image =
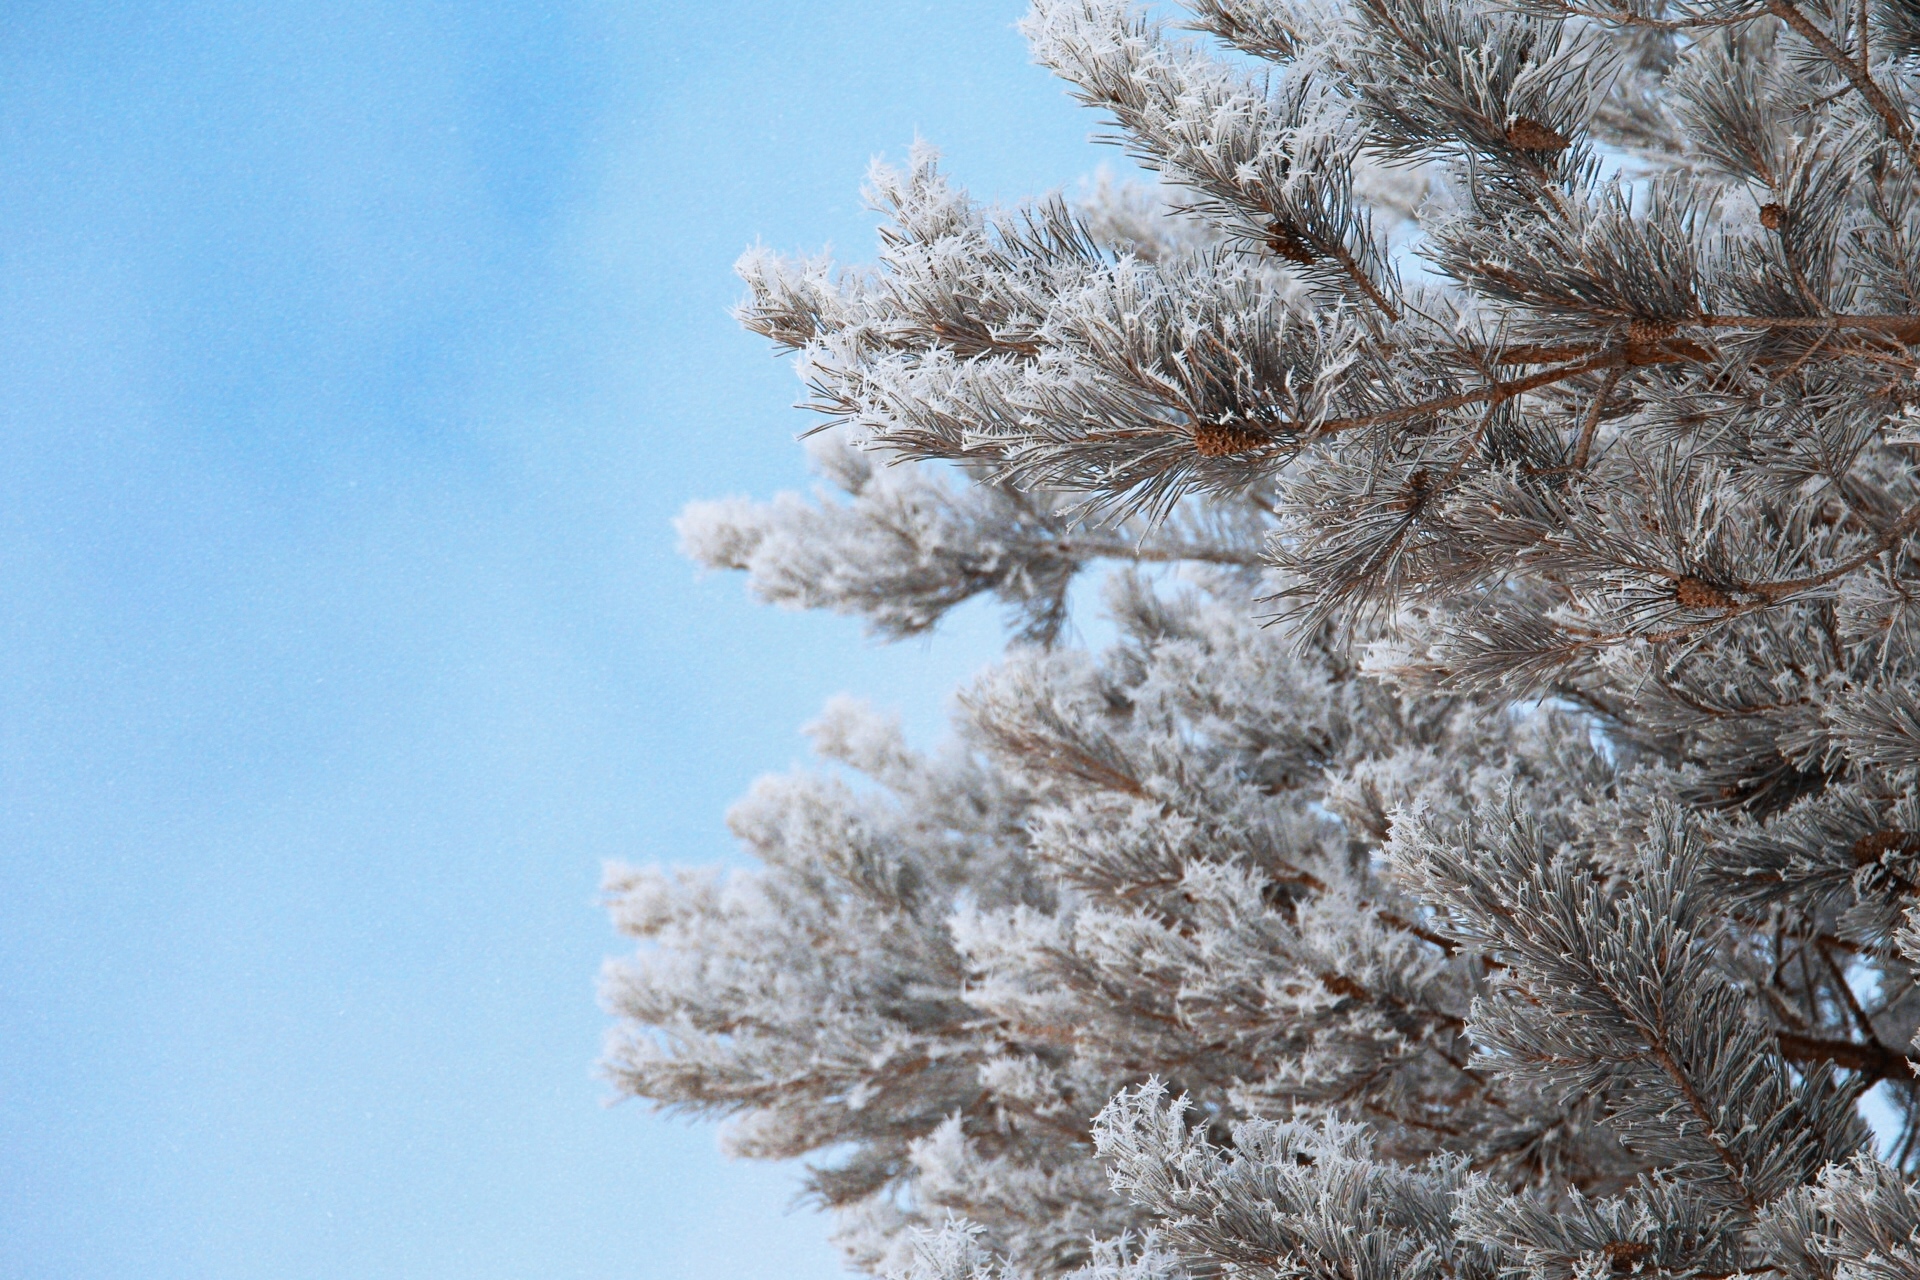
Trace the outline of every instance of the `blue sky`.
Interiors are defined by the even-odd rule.
[[[733,858],[719,816],[753,775],[799,759],[797,729],[833,691],[863,692],[931,734],[950,687],[994,650],[993,618],[976,610],[930,644],[875,650],[850,621],[761,610],[729,579],[698,580],[673,554],[669,518],[687,499],[802,484],[792,374],[727,319],[733,258],[757,237],[784,248],[869,255],[872,223],[856,196],[865,162],[924,133],[977,192],[1009,198],[1073,180],[1098,164],[1087,118],[1024,56],[1016,0],[957,2],[99,4],[13,0],[0,11],[0,937],[0,1275],[40,1278],[664,1277],[805,1280],[837,1271],[818,1217],[786,1213],[790,1173],[722,1162],[707,1131],[602,1103],[594,972],[619,947],[594,902],[604,859],[712,862]]]

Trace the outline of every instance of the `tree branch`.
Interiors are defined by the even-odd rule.
[[[1766,8],[1809,43],[1831,64],[1840,71],[1884,123],[1891,138],[1903,151],[1916,168],[1920,168],[1920,153],[1915,150],[1913,129],[1893,100],[1874,79],[1867,68],[1864,46],[1859,62],[1850,57],[1827,34],[1790,0],[1766,0]]]
[[[1855,1041],[1826,1039],[1787,1030],[1776,1032],[1783,1057],[1792,1062],[1807,1064],[1826,1062],[1857,1074],[1864,1086],[1885,1079],[1900,1079],[1911,1075],[1911,1063],[1905,1056],[1879,1043],[1860,1043]]]

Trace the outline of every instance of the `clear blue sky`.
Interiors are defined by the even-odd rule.
[[[875,651],[847,620],[774,614],[675,559],[668,519],[686,499],[800,484],[792,374],[727,320],[733,257],[752,241],[867,257],[872,239],[856,190],[866,161],[925,133],[976,190],[1009,197],[1070,181],[1099,162],[1086,118],[1034,67],[1012,27],[1022,0],[494,4],[462,0],[108,4],[14,0],[0,7],[0,1236],[0,1273],[10,1280],[607,1277],[806,1280],[836,1271],[818,1217],[784,1214],[791,1173],[722,1162],[709,1131],[602,1104],[594,973],[619,946],[594,903],[603,859],[715,862],[733,857],[719,816],[754,774],[798,759],[797,726],[842,688],[900,707],[925,735],[953,683],[993,650],[991,618],[976,614],[933,644]]]

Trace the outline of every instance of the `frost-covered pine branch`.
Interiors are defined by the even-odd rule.
[[[1920,984],[1920,382],[1920,19],[1903,0],[1196,0],[1180,15],[1113,0],[1037,0],[1025,26],[1034,51],[1155,179],[999,209],[972,202],[923,145],[868,186],[885,221],[872,268],[749,253],[742,322],[793,355],[815,412],[816,495],[695,504],[680,522],[686,550],[774,603],[858,614],[883,638],[920,633],[975,596],[1003,604],[1015,645],[959,696],[950,743],[918,752],[874,712],[836,702],[814,732],[829,771],[761,782],[731,817],[757,872],[614,871],[609,901],[640,951],[608,969],[609,1074],[623,1092],[729,1123],[736,1152],[815,1161],[808,1183],[857,1266],[916,1279],[1270,1277],[1920,1276]],[[1095,653],[1064,642],[1074,581],[1100,573],[1115,639]]]
[[[957,604],[989,592],[1009,607],[1018,639],[1045,643],[1055,639],[1066,617],[1068,588],[1087,566],[1105,560],[1157,563],[1189,562],[1254,568],[1260,564],[1259,545],[1272,522],[1265,511],[1246,503],[1188,507],[1177,521],[1150,529],[1137,519],[1090,531],[1074,520],[1063,499],[1002,484],[954,484],[924,468],[895,466],[849,446],[840,434],[823,434],[808,442],[815,469],[839,494],[823,487],[810,502],[790,493],[763,505],[740,499],[692,503],[677,521],[684,552],[708,568],[746,570],[751,591],[769,603],[857,614],[878,634],[892,640],[927,631]]]

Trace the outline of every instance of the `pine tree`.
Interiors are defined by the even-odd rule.
[[[916,1280],[1209,1277],[1920,1277],[1920,1112],[1911,1053],[1920,1023],[1920,380],[1920,8],[1901,0],[1192,0],[1178,25],[1118,0],[1038,0],[1025,26],[1033,48],[1158,183],[986,209],[948,182],[928,148],[871,179],[885,222],[875,268],[749,254],[742,321],[794,356],[825,427],[811,442],[821,493],[690,507],[680,526],[688,552],[776,603],[857,613],[882,637],[916,634],[981,594],[1008,607],[1013,647],[957,699],[953,740],[922,754],[872,710],[836,702],[812,732],[828,770],[760,783],[729,819],[759,872],[614,871],[609,900],[640,952],[608,969],[609,1073],[624,1092],[728,1125],[739,1154],[813,1158],[807,1191],[834,1210],[856,1266]],[[1074,582],[1101,573],[1114,639],[1096,652],[1065,642]]]

